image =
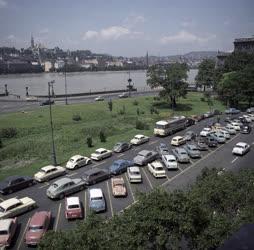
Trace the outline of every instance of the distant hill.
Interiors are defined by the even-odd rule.
[[[217,55],[218,52],[216,51],[192,51],[194,52],[190,52],[182,55],[178,55],[168,56],[169,59],[178,59],[183,58],[189,60],[202,60],[206,58],[213,58],[215,59]]]

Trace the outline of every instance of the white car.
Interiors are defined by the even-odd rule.
[[[138,134],[139,135],[135,135],[134,138],[129,142],[133,145],[139,145],[149,141],[149,137],[144,135]]]
[[[167,169],[178,169],[178,165],[177,160],[175,156],[171,154],[167,154],[169,155],[162,155],[162,160]]]
[[[230,135],[235,135],[236,134],[236,130],[235,129],[232,125],[228,124],[229,125],[225,126],[225,130],[229,132]]]
[[[241,124],[237,122],[231,122],[232,127],[237,131],[240,131],[240,126]]]
[[[43,167],[34,175],[34,179],[39,182],[43,182],[63,175],[66,174],[66,169],[60,166],[56,166],[50,165],[48,166]]]
[[[141,173],[139,167],[135,166],[131,166],[133,167],[129,167],[127,168],[127,172],[128,178],[130,183],[140,183],[142,182],[142,178]]]
[[[176,136],[174,137],[173,137],[171,141],[171,145],[175,146],[179,146],[186,143],[186,140],[181,136]]]
[[[254,121],[254,114],[248,114],[249,118],[253,121]]]
[[[97,101],[104,101],[104,98],[101,96],[96,97],[94,100]]]
[[[230,139],[230,133],[228,131],[221,129],[220,128],[219,133],[221,133],[226,139]]]
[[[11,198],[0,203],[0,219],[15,217],[16,216],[27,211],[29,211],[34,208],[36,208],[36,202],[32,199],[28,197],[17,199],[19,198]]]
[[[87,165],[91,163],[91,159],[87,157],[79,155],[74,155],[74,156],[70,158],[66,165],[66,168],[69,169],[76,169],[83,166]]]
[[[204,129],[200,132],[200,136],[205,137],[210,133],[212,132],[211,128],[202,128]]]
[[[243,155],[247,153],[250,149],[250,145],[244,142],[239,142],[239,144],[238,142],[234,148],[233,147],[232,153],[238,155]]]
[[[163,165],[160,161],[156,160],[157,161],[154,161],[150,163],[148,163],[148,169],[151,174],[156,178],[162,178],[166,177],[166,173],[163,167]]]
[[[250,116],[248,115],[243,115],[243,116],[248,123],[252,122],[252,120]]]
[[[93,152],[91,155],[91,159],[98,161],[112,156],[112,151],[110,150],[108,150],[104,148],[100,148],[96,150],[94,154]]]
[[[129,94],[125,92],[121,94],[117,97],[122,98],[128,98],[129,96]]]

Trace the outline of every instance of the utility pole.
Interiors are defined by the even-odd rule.
[[[64,65],[65,71],[65,104],[68,105],[67,96],[67,86],[66,73],[66,58],[64,61],[65,63],[65,67]]]
[[[50,88],[52,88],[52,95],[53,93],[53,84],[55,81],[53,80],[49,82],[48,83],[48,95],[49,101],[50,117],[50,123],[51,129],[52,145],[52,159],[54,166],[57,166],[56,154],[55,150],[54,137],[53,127],[52,114],[51,101],[51,97]]]
[[[129,73],[128,84],[129,93],[129,97],[131,97],[131,92],[132,84],[131,86],[132,79],[130,77],[130,71],[127,73]]]

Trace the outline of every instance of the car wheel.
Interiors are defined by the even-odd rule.
[[[60,194],[59,199],[63,199],[64,198],[64,194]]]

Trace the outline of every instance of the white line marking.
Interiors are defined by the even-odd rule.
[[[154,140],[156,141],[150,142],[147,144],[150,145],[154,144],[158,142],[158,140]]]
[[[77,172],[73,172],[75,173],[67,174],[66,176],[70,177],[75,175],[79,173]]]
[[[46,187],[50,185],[50,183],[46,182],[45,184],[39,187],[39,189]]]
[[[112,204],[110,191],[109,186],[109,181],[107,181],[107,186],[109,199],[111,211],[112,218],[114,215],[114,213]]]
[[[123,156],[125,154],[121,153],[123,154],[117,155],[117,158],[119,158]]]
[[[128,184],[131,194],[133,200],[135,203],[135,197],[132,190],[130,183],[127,176],[127,173],[125,173],[126,181]]]
[[[92,168],[99,166],[107,162],[105,161],[102,162],[94,165],[93,164]]]
[[[149,178],[148,177],[148,176],[145,171],[145,170],[141,168],[141,170],[145,175],[152,190],[153,188],[153,186]]]
[[[238,158],[239,157],[235,157],[231,162],[233,164]]]
[[[58,209],[57,218],[56,216],[56,221],[54,229],[54,231],[57,231],[58,224],[59,222],[61,209],[62,203],[60,203]]]
[[[183,170],[179,165],[178,163],[178,168],[182,173],[183,171]]]
[[[194,163],[191,159],[190,162],[192,165]]]
[[[87,192],[85,190],[85,194],[84,207],[84,219],[86,219],[87,215],[86,202],[87,204],[87,194],[86,196]]]
[[[23,233],[19,243],[18,246],[17,250],[19,250],[21,246],[21,245],[24,241],[23,238],[24,240],[24,236],[26,232],[30,222],[31,218],[29,218],[26,225],[25,230],[24,228]]]

